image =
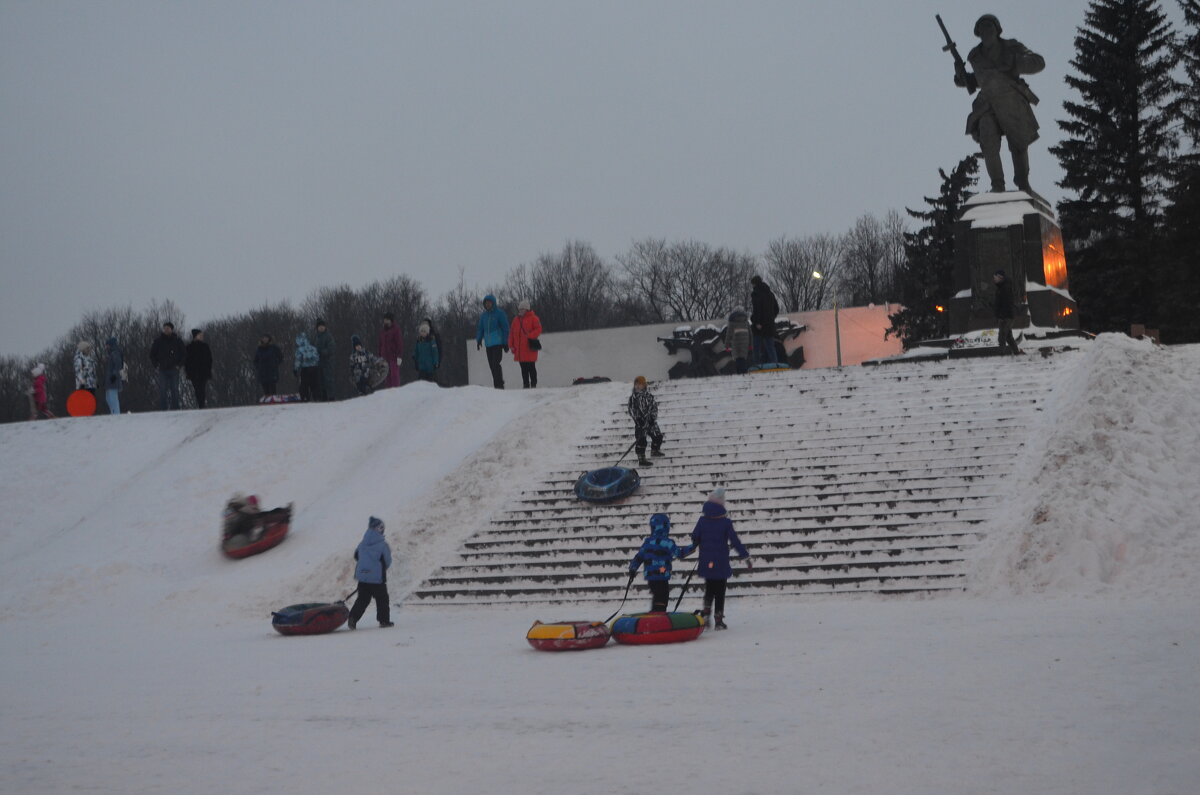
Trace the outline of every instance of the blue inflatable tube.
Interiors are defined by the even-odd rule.
[[[601,503],[623,498],[633,493],[640,486],[640,477],[637,470],[621,467],[608,467],[583,473],[576,482],[574,492],[578,499],[590,502]]]

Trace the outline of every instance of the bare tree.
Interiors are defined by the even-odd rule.
[[[735,306],[745,305],[749,288],[749,281],[756,271],[758,262],[752,255],[739,253],[723,248],[715,248],[698,241],[685,241],[669,244],[656,238],[635,242],[629,252],[618,258],[626,272],[626,283],[631,293],[649,308],[653,320],[660,322],[703,320],[724,316]]]
[[[796,238],[779,238],[769,243],[765,258],[771,283],[785,311],[809,311],[824,308],[835,294],[844,252],[845,241],[843,236],[820,234]]]
[[[903,237],[906,228],[903,217],[891,210],[883,222],[871,214],[862,215],[847,234],[840,291],[843,301],[851,306],[896,301],[896,272],[904,258]]]

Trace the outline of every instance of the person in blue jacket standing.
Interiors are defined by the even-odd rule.
[[[351,609],[348,623],[349,629],[354,630],[371,600],[375,600],[377,617],[380,627],[385,628],[394,626],[390,619],[390,601],[386,583],[388,570],[392,561],[391,549],[384,539],[385,524],[381,519],[372,516],[363,537],[354,554],[356,562],[355,576],[358,583],[357,598]]]
[[[503,310],[498,307],[494,295],[485,295],[483,302],[484,310],[480,315],[476,333],[477,350],[485,347],[488,362],[493,378],[493,384],[496,389],[504,389],[504,381],[501,366],[503,355],[509,351],[508,343],[510,328],[508,317]]]
[[[727,582],[732,573],[729,551],[731,545],[738,553],[739,558],[745,560],[748,568],[752,568],[748,552],[735,532],[732,521],[728,518],[724,504],[725,488],[717,488],[709,496],[702,508],[702,515],[691,534],[692,543],[699,547],[698,571],[706,583],[702,615],[707,619],[711,613],[715,602],[715,628],[719,630],[728,628],[724,622],[724,603]]]
[[[685,557],[695,549],[695,544],[680,548],[669,536],[670,520],[666,514],[656,513],[650,517],[651,535],[645,539],[629,566],[631,576],[636,572],[639,565],[643,566],[643,575],[651,590],[652,600],[650,612],[665,612],[669,601],[670,580],[673,560]]]

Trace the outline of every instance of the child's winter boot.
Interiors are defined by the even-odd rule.
[[[721,630],[727,629],[727,625],[725,624],[723,619],[724,617],[723,613],[715,613],[716,629]]]
[[[650,455],[654,457],[661,457],[665,455],[660,448],[651,448]]]
[[[639,453],[638,462],[639,466],[652,466],[653,462],[646,458],[645,453]]]

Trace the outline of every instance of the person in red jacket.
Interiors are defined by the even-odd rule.
[[[508,344],[515,361],[519,363],[524,388],[537,388],[537,376],[536,363],[541,345],[539,338],[542,332],[542,326],[538,317],[531,309],[529,300],[522,300],[518,305],[518,312],[510,327]]]
[[[46,387],[46,364],[38,363],[31,371],[33,382],[29,393],[31,401],[31,419],[51,419],[56,416],[48,409],[48,397]]]
[[[393,313],[385,313],[383,321],[383,327],[379,335],[378,346],[379,356],[388,364],[389,370],[386,380],[379,388],[397,387],[401,385],[400,367],[403,351],[403,339],[399,328],[395,323]]]

